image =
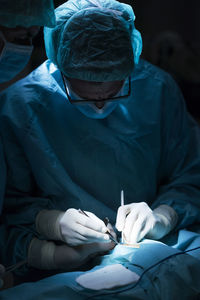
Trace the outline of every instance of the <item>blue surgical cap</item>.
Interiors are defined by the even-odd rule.
[[[63,73],[67,77],[91,81],[108,81],[121,80],[129,76],[133,69],[134,63],[137,64],[142,50],[142,39],[140,33],[135,28],[134,24],[135,16],[131,6],[114,0],[70,0],[60,6],[55,10],[56,20],[56,26],[52,29],[44,28],[44,37],[47,56]]]
[[[40,26],[55,27],[55,20],[54,5],[53,0],[0,0],[0,7],[1,5],[0,14],[0,25],[11,28],[15,28],[17,26],[27,27],[36,26]]]

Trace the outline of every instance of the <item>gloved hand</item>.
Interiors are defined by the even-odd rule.
[[[126,243],[132,244],[138,242],[145,237],[158,240],[170,232],[175,226],[178,218],[176,213],[173,208],[166,205],[162,205],[157,208],[153,210],[149,207],[147,203],[143,202],[138,203],[134,203],[122,206],[120,206],[117,213],[116,226],[117,230],[121,232]]]
[[[77,209],[70,208],[66,212],[62,212],[54,210],[44,210],[39,213],[36,219],[36,228],[39,233],[43,235],[46,239],[63,241],[69,245],[74,246],[91,243],[98,242],[110,242],[108,234],[104,233],[109,229],[105,226],[104,222],[92,213],[86,211],[87,216],[81,213]]]
[[[5,272],[5,270],[4,266],[0,264],[0,288],[4,287],[3,286],[3,276]]]
[[[79,212],[78,210],[72,208],[67,210],[59,222],[62,236],[64,241],[69,245],[75,246],[78,245],[91,243],[98,242],[109,242],[109,236],[104,233],[108,230],[103,221],[93,214],[93,213],[86,211],[87,216]]]
[[[62,245],[57,245],[53,242],[48,241],[44,240],[40,240],[35,237],[31,242],[28,251],[28,265],[38,269],[49,270],[60,270],[69,271],[73,270],[86,263],[92,258],[98,255],[101,255],[110,250],[114,248],[115,243],[111,241],[108,243],[94,243],[76,246],[77,247],[71,247],[63,243]]]
[[[70,271],[74,270],[79,267],[85,264],[90,260],[95,257],[104,254],[115,247],[115,243],[111,241],[112,242],[106,243],[94,243],[76,246],[77,247],[71,247],[67,245],[63,245],[59,246],[56,247],[55,256],[55,263],[57,267],[59,270]]]

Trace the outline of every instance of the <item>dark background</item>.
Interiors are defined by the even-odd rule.
[[[135,27],[141,32],[143,40],[143,50],[142,57],[156,65],[157,65],[169,72],[177,81],[184,95],[188,109],[195,118],[200,119],[200,0],[170,0],[166,1],[160,0],[123,0],[122,2],[129,4],[133,7],[136,16]],[[25,70],[9,84],[24,76],[42,63],[46,59],[43,41],[43,32],[41,27],[40,33],[34,40],[34,44],[35,48],[32,55],[31,61]],[[54,2],[56,7],[66,1],[56,0]],[[0,85],[0,90],[6,87],[7,85]]]

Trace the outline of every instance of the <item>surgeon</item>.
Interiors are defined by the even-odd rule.
[[[55,21],[54,5],[52,0],[37,1],[23,0],[18,1],[14,0],[8,1],[0,0],[0,72],[0,84],[13,79],[16,75],[22,71],[30,59],[33,48],[32,41],[34,36],[38,33],[40,26],[54,27]],[[4,183],[5,165],[3,157],[3,150],[0,142],[0,161],[2,161],[0,176],[0,180],[1,184],[0,189],[0,214],[2,209],[2,203],[1,196],[3,192],[2,187],[6,184]]]
[[[31,56],[33,48],[32,41],[33,39],[39,31],[40,26],[54,27],[55,23],[54,5],[52,0],[37,1],[23,0],[18,1],[14,0],[9,1],[5,0],[0,0],[0,84],[9,81],[22,71],[27,64]],[[2,210],[4,189],[6,177],[6,168],[4,159],[2,146],[0,142],[0,159],[1,163],[0,180],[0,215]],[[0,278],[4,275],[4,267],[0,265]],[[0,279],[0,288],[4,282]]]
[[[56,27],[44,29],[45,46],[48,60],[29,75],[5,91],[0,98],[3,104],[0,119],[0,127],[8,168],[8,179],[3,219],[5,224],[1,226],[1,240],[0,251],[6,265],[26,260],[27,264],[15,273],[19,275],[24,274],[31,268],[43,270],[70,270],[70,260],[75,269],[90,258],[92,246],[92,256],[108,251],[114,247],[107,230],[114,232],[111,226],[107,227],[104,221],[106,216],[122,235],[126,243],[140,242],[143,238],[160,239],[200,221],[200,148],[197,142],[199,131],[198,126],[187,113],[183,98],[177,85],[168,74],[140,58],[142,47],[141,35],[134,25],[135,17],[131,6],[114,0],[70,0],[56,8]],[[124,204],[120,202],[120,191],[124,190]],[[84,248],[84,254],[79,250]]]
[[[54,27],[55,23],[54,7],[53,0],[45,0],[41,1],[37,0],[33,1],[29,0],[19,0],[21,1],[13,0],[9,1],[5,0],[0,0],[0,84],[8,81],[14,78],[21,71],[22,71],[27,64],[31,56],[33,49],[32,41],[33,39],[39,31],[40,26]]]

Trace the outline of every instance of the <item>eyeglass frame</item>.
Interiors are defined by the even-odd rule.
[[[131,76],[128,77],[128,83],[129,85],[128,90],[128,94],[121,96],[109,98],[99,99],[95,100],[87,99],[78,99],[76,100],[71,98],[68,91],[67,90],[66,82],[67,80],[62,72],[61,73],[61,74],[63,81],[66,94],[71,104],[79,105],[82,104],[90,103],[105,102],[112,102],[118,100],[120,101],[121,99],[129,97],[131,94]]]

